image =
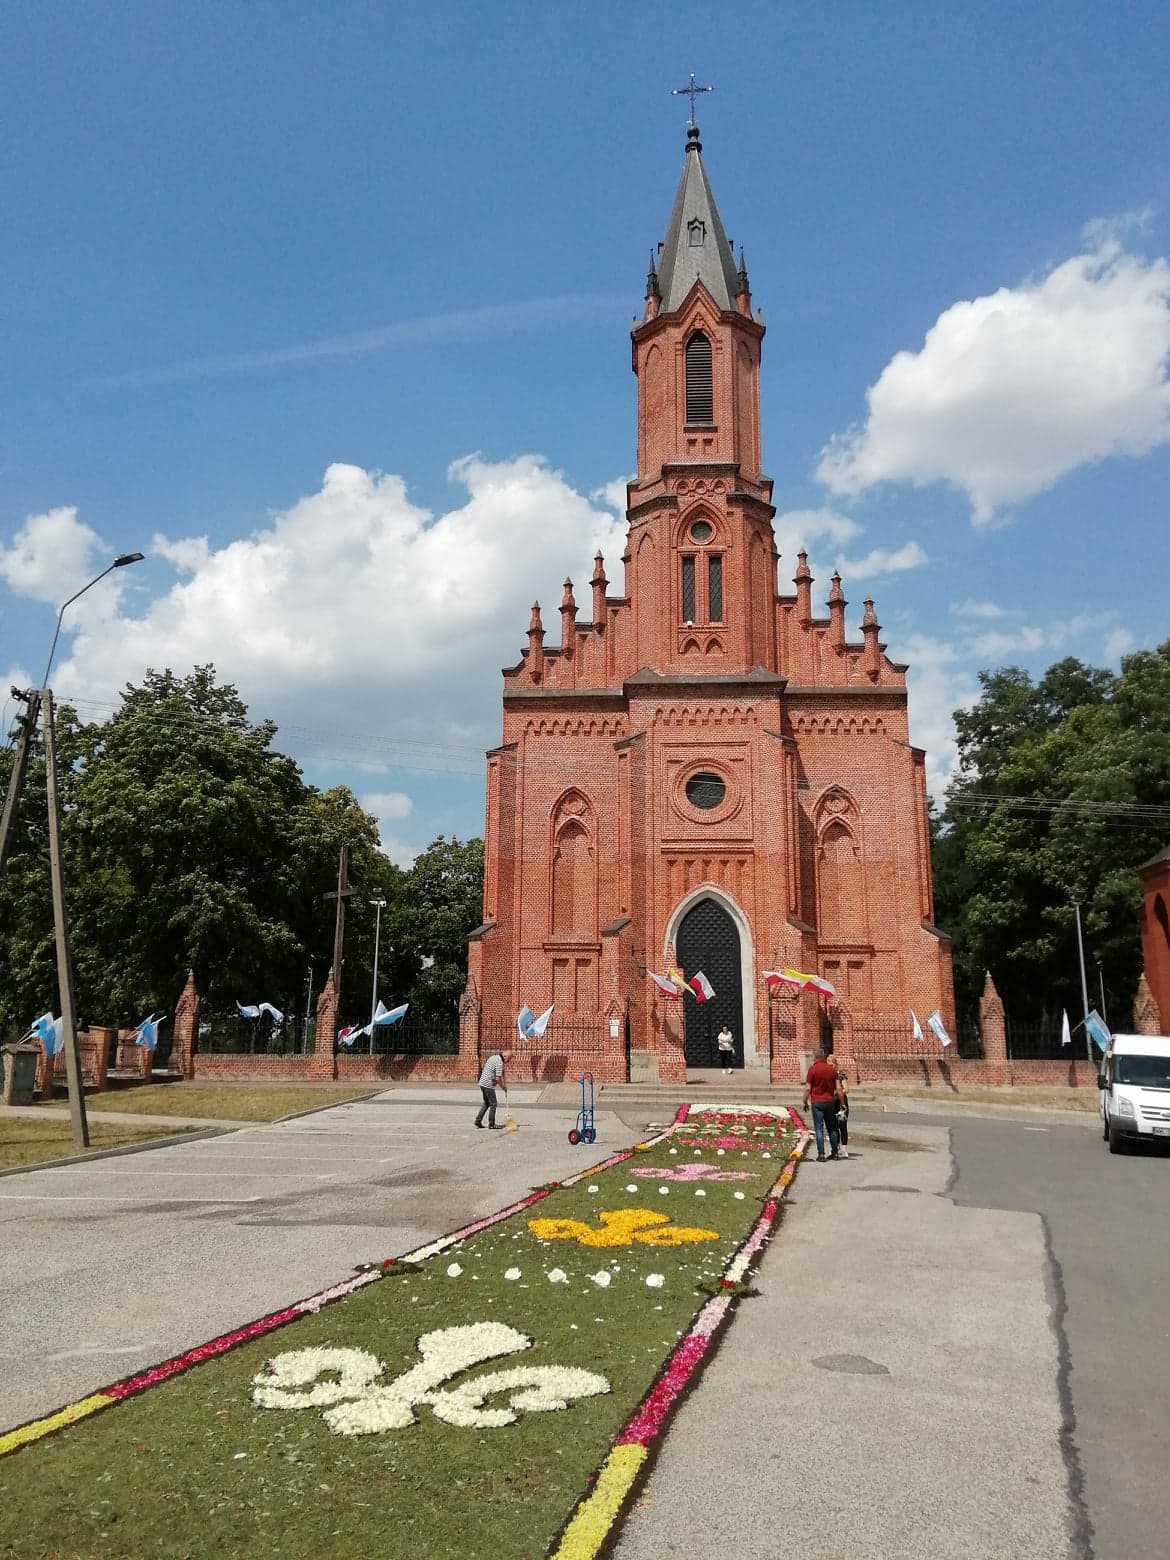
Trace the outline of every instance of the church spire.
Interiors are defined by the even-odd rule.
[[[697,279],[702,282],[720,310],[735,311],[739,282],[732,247],[726,235],[702,161],[698,125],[692,120],[688,127],[684,164],[658,266],[658,281],[662,313],[677,311]]]

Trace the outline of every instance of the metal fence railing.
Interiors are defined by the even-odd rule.
[[[1012,1022],[1009,1016],[1005,1021],[1007,1058],[1014,1060],[1070,1060],[1084,1056],[1084,1042],[1082,1037],[1079,1051],[1075,1042],[1066,1047],[1061,1044],[1061,1022],[1059,1017],[1046,1022],[1020,1023]]]
[[[355,1034],[351,1042],[334,1041],[336,1055],[456,1055],[459,1049],[459,1015],[417,1015],[409,1013],[395,1025],[374,1028],[370,1034]],[[341,1033],[348,1027],[359,1029],[368,1023],[368,1012],[363,1018],[349,1018],[338,1026]]]
[[[531,1067],[533,1075],[548,1080],[578,1076],[582,1072],[603,1068],[612,1077],[615,1066],[629,1078],[630,1044],[628,1024],[619,1019],[613,1033],[614,1021],[607,1017],[553,1020],[542,1038],[527,1043],[520,1038],[515,1021],[510,1019],[485,1020],[481,1023],[478,1048],[481,1061],[495,1051],[510,1053],[512,1073],[519,1077],[526,1065]]]
[[[283,1022],[276,1024],[266,1012],[254,1020],[243,1019],[237,1012],[210,1012],[206,1010],[201,1011],[194,1050],[199,1053],[274,1055],[300,1054],[313,1049],[315,1021],[285,1009]]]
[[[866,1065],[894,1061],[909,1061],[927,1064],[955,1059],[978,1060],[983,1058],[983,1045],[977,1022],[960,1019],[951,1035],[951,1045],[944,1047],[923,1021],[923,1040],[915,1040],[908,1018],[904,1024],[869,1024],[854,1021],[848,1041],[843,1037],[835,1039],[835,1047],[844,1050],[851,1048],[859,1069],[863,1072]]]

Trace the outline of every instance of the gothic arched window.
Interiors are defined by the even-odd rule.
[[[686,421],[688,425],[710,425],[713,421],[712,350],[710,340],[702,331],[696,331],[687,342],[685,352],[686,384]]]

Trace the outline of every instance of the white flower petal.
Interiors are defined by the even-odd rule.
[[[652,1273],[647,1275],[645,1282],[648,1287],[657,1288],[663,1287],[665,1281],[664,1275],[657,1273]]]
[[[587,1189],[590,1194],[597,1193],[599,1189],[598,1185],[594,1184],[590,1184]]]
[[[447,1277],[456,1278],[462,1274],[463,1270],[460,1264],[452,1262],[446,1269]]]
[[[513,1266],[507,1269],[504,1274],[504,1278],[509,1281],[515,1281],[521,1278],[521,1269]]]
[[[568,1277],[564,1270],[557,1268],[548,1271],[546,1276],[551,1283],[568,1283]]]
[[[601,1268],[598,1272],[588,1275],[591,1281],[596,1285],[603,1288],[608,1287],[611,1282],[611,1274],[606,1270]]]
[[[733,1194],[736,1200],[745,1200],[745,1194],[741,1191],[735,1191]]]
[[[636,1184],[631,1183],[626,1185],[625,1190],[630,1193],[635,1193],[639,1190]]]
[[[668,1195],[669,1191],[669,1187],[664,1185],[659,1188],[660,1195]]]

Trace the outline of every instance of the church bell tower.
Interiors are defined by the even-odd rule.
[[[638,657],[666,673],[743,672],[758,664],[774,665],[775,645],[771,627],[775,554],[772,532],[771,481],[760,472],[759,376],[764,325],[753,311],[743,251],[737,265],[704,168],[698,126],[690,122],[684,161],[665,239],[649,263],[644,320],[632,331],[632,365],[638,381],[637,477],[628,488],[629,540],[625,561],[630,596],[636,601]]]

